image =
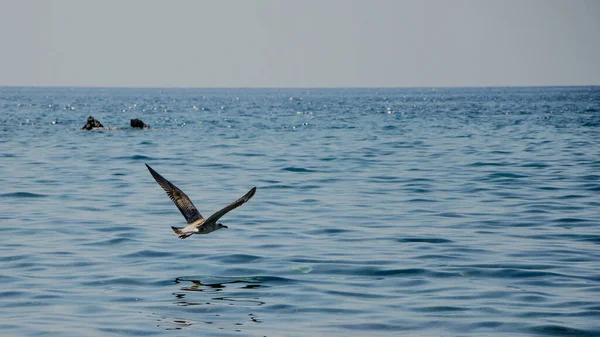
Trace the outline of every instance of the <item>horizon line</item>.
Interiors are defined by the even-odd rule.
[[[32,88],[65,89],[158,89],[214,89],[251,90],[255,89],[260,90],[287,89],[346,89],[444,89],[489,88],[551,88],[570,87],[574,88],[581,87],[600,87],[600,84],[563,84],[541,85],[478,85],[436,86],[127,86],[79,85],[70,86],[66,85],[8,85],[0,84],[0,88]]]

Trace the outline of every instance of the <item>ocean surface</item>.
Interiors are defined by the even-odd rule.
[[[600,336],[600,87],[353,89],[189,89],[1,88],[0,96],[0,336]],[[169,228],[184,225],[184,219],[144,166],[145,162],[188,194],[205,218],[257,186],[255,197],[220,220],[230,228],[181,240]],[[89,131],[80,130],[90,114],[110,129]],[[146,131],[128,127],[132,118],[139,118],[152,127]]]

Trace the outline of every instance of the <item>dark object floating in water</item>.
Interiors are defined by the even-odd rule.
[[[81,128],[85,130],[90,130],[103,128],[103,125],[97,120],[92,116],[89,116],[87,120],[87,123]]]
[[[136,118],[137,119],[131,119],[130,122],[131,127],[141,129],[146,129],[150,128],[150,126],[146,124],[141,120]]]
[[[226,226],[217,222],[223,216],[234,209],[242,205],[253,197],[256,191],[256,187],[253,187],[247,194],[205,219],[199,212],[187,195],[173,184],[159,174],[148,165],[146,164],[149,171],[158,184],[163,188],[169,197],[175,204],[187,221],[187,226],[183,228],[172,227],[172,229],[182,240],[194,234],[206,234],[222,228],[229,228]]]

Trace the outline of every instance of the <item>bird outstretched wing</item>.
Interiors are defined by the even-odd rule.
[[[188,224],[203,218],[202,216],[189,198],[186,194],[158,173],[147,164],[145,164],[151,174],[155,180],[165,191],[169,197],[174,203],[180,211],[186,220]]]
[[[215,213],[205,220],[204,224],[212,223],[217,221],[223,216],[234,209],[242,205],[252,198],[256,191],[256,187],[254,187],[242,197]]]

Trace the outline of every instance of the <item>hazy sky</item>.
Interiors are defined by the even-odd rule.
[[[111,0],[0,0],[0,86],[245,87],[340,87],[395,86],[406,87],[540,85],[600,85],[600,0],[427,0],[423,1],[383,0],[238,0],[193,1]]]

